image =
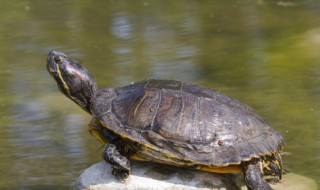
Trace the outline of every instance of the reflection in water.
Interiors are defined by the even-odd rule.
[[[22,184],[27,184],[31,181],[41,184],[52,183],[51,180],[59,181],[65,177],[69,177],[75,171],[65,171],[65,167],[71,168],[86,161],[87,155],[85,148],[84,150],[85,144],[84,139],[80,137],[86,130],[83,125],[87,122],[79,115],[68,114],[64,116],[56,114],[56,118],[50,118],[52,114],[48,113],[44,105],[36,101],[30,102],[21,102],[13,106],[11,112],[13,114],[10,120],[15,121],[9,125],[11,137],[11,145],[14,149],[12,157],[15,157],[15,164],[12,168],[13,175],[17,177]],[[63,184],[68,186],[68,184]]]
[[[63,132],[62,132],[64,139],[65,145],[69,154],[65,156],[69,157],[73,157],[75,158],[79,155],[84,153],[82,149],[83,149],[84,145],[84,141],[79,135],[79,134],[84,133],[85,129],[82,127],[87,121],[84,120],[81,116],[81,115],[70,114],[65,118],[66,122],[61,125],[68,127],[67,128],[63,128]]]
[[[129,65],[136,64],[140,64],[137,59],[136,55],[137,51],[136,48],[138,48],[144,58],[143,62],[147,62],[148,66],[148,70],[145,72],[146,78],[159,78],[180,80],[187,81],[193,81],[197,80],[197,69],[195,61],[198,53],[198,49],[195,44],[187,42],[179,42],[179,36],[182,35],[195,34],[196,30],[192,28],[198,28],[189,16],[180,23],[178,31],[169,27],[167,23],[154,22],[151,18],[140,18],[142,19],[141,23],[136,23],[123,15],[113,17],[112,25],[112,34],[117,41],[114,45],[114,52],[118,60],[115,64],[119,65],[119,67],[122,67],[126,74],[117,76],[117,83],[122,84],[128,84],[128,81],[135,81],[127,73]],[[137,47],[131,44],[135,41],[140,39],[141,47]],[[138,25],[142,23],[144,24],[143,29]]]
[[[113,18],[112,27],[112,34],[117,38],[125,40],[127,39],[131,39],[132,37],[132,29],[133,31],[132,25],[128,19],[126,17],[122,16],[117,16]]]
[[[320,176],[319,164],[320,158],[319,114],[320,82],[319,77],[320,63],[319,16],[320,2],[307,0],[302,3],[282,4],[277,1],[240,2],[208,1],[152,1],[148,2],[114,1],[98,1],[94,3],[83,1],[55,1],[50,3],[39,1],[20,2],[13,0],[0,7],[0,82],[0,160],[0,189],[33,189],[41,187],[45,189],[67,189],[81,171],[91,164],[101,160],[100,144],[87,133],[87,123],[90,117],[60,93],[45,69],[45,62],[48,51],[54,49],[63,51],[84,64],[97,80],[99,87],[114,87],[149,78],[175,79],[211,87],[237,98],[255,108],[268,120],[270,124],[284,134],[287,144],[286,151],[292,152],[292,156],[284,158],[284,165],[290,170],[318,180]]]
[[[261,25],[263,24],[263,20],[262,20],[261,16],[257,16],[261,13],[255,8],[256,7],[252,4],[248,4],[247,6],[242,7],[242,9],[244,17],[244,24],[246,29],[247,27],[247,35],[250,37],[248,41],[248,47],[249,45],[251,51],[249,57],[249,59],[245,62],[248,64],[248,68],[252,71],[250,72],[253,73],[257,76],[259,76],[259,78],[255,80],[250,81],[251,85],[256,86],[266,85],[267,80],[265,82],[266,76],[266,64],[268,64],[268,61],[266,59],[267,55],[266,52],[266,48],[267,44],[266,39],[263,33]]]

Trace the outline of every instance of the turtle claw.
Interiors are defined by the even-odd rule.
[[[274,185],[281,182],[281,180],[280,180],[276,177],[273,177],[265,179],[267,182]]]
[[[112,171],[112,175],[114,175],[117,179],[118,180],[123,183],[124,183],[129,176],[129,172],[128,171],[120,170],[114,168]]]

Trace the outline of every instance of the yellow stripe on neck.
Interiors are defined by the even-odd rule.
[[[57,68],[57,72],[61,81],[63,84],[64,88],[67,92],[70,98],[71,96],[73,98],[71,95],[70,90],[68,86],[64,80],[61,74],[60,69],[58,64],[56,64]]]

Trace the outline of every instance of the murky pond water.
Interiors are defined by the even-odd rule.
[[[320,27],[320,1],[311,0],[299,1],[179,1],[89,1],[83,0],[71,1],[22,1],[12,0],[1,3],[0,10],[0,169],[0,189],[68,189],[81,172],[92,164],[101,160],[100,145],[87,131],[87,126],[90,116],[62,95],[45,69],[47,52],[52,49],[64,51],[74,58],[81,61],[95,77],[100,87],[108,87],[124,85],[148,78],[174,79],[214,88],[238,99],[254,108],[269,121],[271,125],[283,134],[287,143],[286,150],[292,154],[283,159],[285,167],[292,171],[312,178],[320,184]]]

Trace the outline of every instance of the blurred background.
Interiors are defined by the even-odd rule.
[[[295,1],[291,0],[232,0],[228,1],[192,0],[131,1],[121,0],[94,1],[86,0],[61,0],[51,1],[29,0],[12,0],[0,2],[0,106],[0,189],[68,189],[84,169],[101,160],[101,145],[86,131],[90,116],[59,92],[56,84],[46,71],[46,56],[51,49],[66,52],[70,57],[79,61],[91,72],[100,87],[117,87],[148,78],[171,79],[183,81],[212,88],[236,98],[254,108],[277,130],[282,133],[286,141],[286,150],[292,155],[283,158],[284,166],[291,171],[314,179],[320,185],[320,16],[320,1],[316,0]]]

